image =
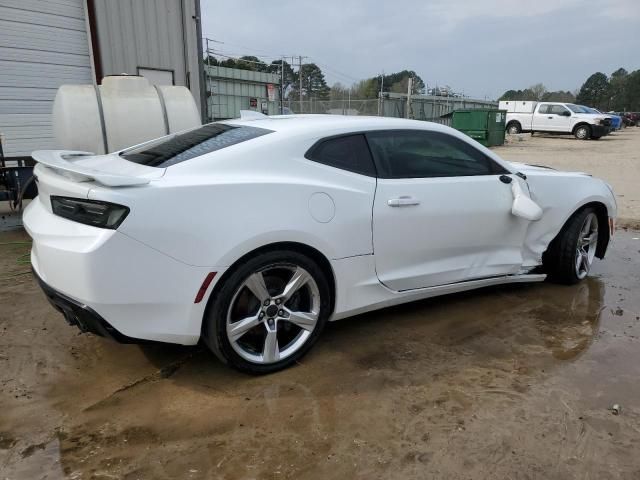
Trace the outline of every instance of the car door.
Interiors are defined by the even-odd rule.
[[[548,116],[551,120],[549,121],[552,123],[553,131],[562,132],[571,132],[571,112],[565,106],[558,104],[553,104],[549,105]]]
[[[536,131],[553,131],[554,128],[553,123],[553,116],[549,112],[551,105],[547,104],[540,104],[537,109],[533,116],[532,129]]]
[[[391,290],[401,291],[519,272],[522,262],[522,248],[526,229],[529,222],[512,214],[513,195],[509,181],[520,181],[474,146],[470,142],[446,133],[424,130],[392,130],[366,133],[378,173],[378,180],[373,209],[373,240],[376,269],[379,280]]]

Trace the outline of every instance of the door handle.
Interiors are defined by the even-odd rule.
[[[397,207],[412,206],[419,205],[420,201],[412,197],[408,196],[401,196],[401,197],[388,200],[388,205],[391,207]]]
[[[553,119],[553,117],[552,116],[548,116],[548,119]]]

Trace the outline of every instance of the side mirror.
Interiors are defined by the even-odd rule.
[[[511,184],[512,188],[512,192],[514,199],[511,210],[512,214],[530,221],[538,221],[542,216],[543,211],[540,206],[535,203],[524,191],[519,181],[516,178]]]
[[[562,116],[570,117],[571,116],[571,112],[565,110],[565,111],[562,112]]]

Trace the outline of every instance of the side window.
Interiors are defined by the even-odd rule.
[[[466,176],[489,175],[507,173],[503,168],[473,146],[451,135],[443,133],[419,130],[390,131],[370,132],[366,135],[378,169],[379,176],[385,178],[420,178]]]
[[[549,113],[559,115],[563,115],[563,113],[568,111],[564,106],[560,105],[552,105],[551,104]]]
[[[308,159],[337,168],[361,174],[376,177],[376,171],[369,150],[367,143],[363,134],[351,135],[325,139],[314,145],[304,156]]]
[[[550,105],[544,104],[539,107],[538,112],[540,114],[545,114],[549,113],[549,111]]]

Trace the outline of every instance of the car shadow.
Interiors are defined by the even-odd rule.
[[[557,363],[572,360],[587,350],[597,332],[605,288],[599,279],[590,277],[578,285],[569,287],[550,284],[517,284],[491,287],[428,299],[363,314],[336,322],[330,322],[312,351],[292,368],[266,376],[254,376],[238,372],[219,361],[205,346],[143,345],[139,347],[149,362],[158,369],[152,381],[170,380],[183,387],[209,392],[219,391],[222,384],[226,395],[239,396],[255,393],[274,386],[295,385],[312,388],[316,395],[333,395],[342,387],[359,382],[373,372],[392,372],[397,381],[426,384],[432,374],[445,372],[457,362],[456,355],[464,356],[465,360],[479,365],[498,360],[509,362],[516,358],[525,362],[528,350],[543,348],[547,353],[544,363],[547,369]],[[419,373],[415,372],[415,364],[426,367]],[[381,388],[375,381],[364,388]],[[289,395],[300,394],[299,389],[294,388]]]

